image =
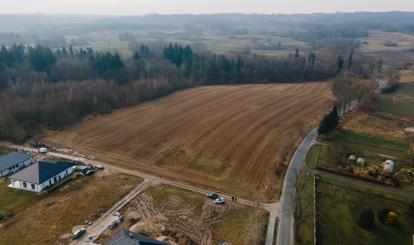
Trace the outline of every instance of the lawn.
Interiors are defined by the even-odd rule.
[[[21,191],[7,187],[8,184],[10,184],[10,179],[0,179],[0,212],[7,213],[15,214],[24,209],[28,207],[37,201],[42,197],[34,193],[27,192]]]
[[[353,111],[345,116],[341,123],[341,128],[347,129],[355,132],[383,138],[391,138],[406,139],[407,137],[404,130],[404,123],[394,117],[384,116],[375,115],[360,111]]]
[[[247,241],[254,241],[257,235],[259,240],[265,236],[266,228],[268,220],[268,213],[265,211],[260,209],[246,208],[233,208],[226,212],[225,216],[221,219],[220,223],[215,226],[212,233],[213,235],[214,244],[218,244],[219,241],[226,242],[232,244],[239,244],[243,245],[252,244]]]
[[[341,184],[337,180],[331,179],[327,181],[324,177],[322,182],[318,185],[318,190],[320,197],[318,204],[320,208],[320,218],[319,222],[321,226],[322,244],[368,244],[373,244],[377,245],[386,244],[397,244],[402,245],[407,244],[412,244],[412,233],[414,229],[414,224],[408,222],[405,212],[408,205],[399,201],[390,200],[389,197],[385,199],[378,194],[377,190],[371,190],[364,188],[360,188],[351,183]],[[356,223],[362,208],[366,206],[370,207],[376,216],[378,210],[385,208],[389,208],[397,213],[397,224],[393,226],[388,226],[381,223],[377,220],[375,221],[376,229],[369,231],[363,229]]]
[[[304,216],[304,220],[299,224],[299,230],[298,239],[295,244],[301,245],[314,244],[314,201],[313,203],[314,197],[314,186],[313,175],[311,176],[302,175],[299,181],[303,187],[300,189],[303,191],[300,191],[301,195],[300,199],[301,201],[302,212]]]
[[[388,94],[381,96],[379,102],[375,104],[375,109],[380,112],[385,112],[393,114],[400,116],[410,116],[410,117],[414,116],[414,84],[404,84],[394,93]]]
[[[410,152],[410,144],[407,140],[403,139],[398,139],[378,137],[362,133],[358,133],[350,130],[342,129],[337,129],[328,137],[328,141],[338,144],[341,144],[349,148],[354,151],[359,152],[363,152],[365,151],[373,153],[388,155],[404,159],[408,157]]]
[[[313,145],[309,150],[306,157],[306,163],[309,168],[315,169],[317,165],[321,153],[322,147],[321,145]]]
[[[25,208],[18,212],[11,218],[4,223],[0,233],[0,244],[53,244],[63,233],[71,233],[73,226],[83,224],[85,220],[95,220],[101,214],[118,201],[140,182],[140,178],[118,174],[116,175],[106,175],[102,177],[98,176],[78,178],[64,185],[47,196],[40,198],[36,201],[32,201],[32,205],[26,205]],[[11,203],[2,205],[10,206]],[[27,195],[25,192],[21,195]]]

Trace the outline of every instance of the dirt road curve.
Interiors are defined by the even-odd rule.
[[[182,182],[171,180],[150,175],[136,171],[130,170],[91,160],[60,153],[50,152],[47,155],[59,158],[71,160],[80,160],[83,162],[94,165],[98,163],[102,164],[107,169],[115,172],[127,174],[140,177],[145,180],[140,184],[124,198],[116,204],[107,212],[96,221],[87,229],[87,233],[80,242],[80,244],[91,244],[87,241],[90,236],[94,238],[98,237],[108,226],[113,219],[113,213],[121,209],[125,205],[147,188],[152,185],[156,185],[163,184],[172,186],[199,193],[204,195],[212,191],[192,186]],[[259,206],[270,212],[269,218],[269,222],[266,241],[266,245],[273,245],[276,218],[280,216],[280,202],[275,203],[259,203]],[[28,147],[15,145],[7,142],[2,142],[0,144],[13,149],[28,152],[37,153],[37,149]],[[238,198],[238,203],[249,206],[257,207],[257,202],[240,198]],[[231,201],[231,196],[224,194],[219,194],[228,201]]]

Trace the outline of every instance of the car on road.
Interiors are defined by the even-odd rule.
[[[208,197],[210,199],[214,200],[220,197],[217,193],[209,193],[205,196]]]
[[[73,233],[73,236],[72,234],[73,239],[77,239],[79,238],[86,233],[86,229],[85,228],[81,228],[79,229]]]
[[[216,199],[215,198],[214,203],[220,205],[225,204],[225,202],[224,198],[220,197]]]
[[[95,168],[101,170],[105,169],[103,165],[101,164],[97,164],[96,163]]]

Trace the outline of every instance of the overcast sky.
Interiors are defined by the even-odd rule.
[[[107,14],[138,15],[150,13],[170,14],[173,13],[226,13],[230,12],[251,13],[304,13],[327,12],[344,12],[367,11],[390,11],[395,10],[414,11],[414,0],[0,0],[0,13],[41,13],[54,14],[58,13],[73,14]]]

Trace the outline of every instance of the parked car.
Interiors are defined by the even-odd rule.
[[[209,193],[205,196],[208,197],[210,199],[214,200],[220,197],[217,193]]]
[[[82,163],[83,162],[79,159],[76,159],[72,162],[77,165],[81,165]]]
[[[216,204],[220,204],[218,205],[225,204],[225,202],[224,198],[220,197],[214,200],[215,205]]]
[[[47,154],[48,153],[48,149],[46,147],[42,147],[38,149],[38,152],[42,154]]]
[[[96,164],[95,167],[97,169],[103,170],[104,168],[105,167],[101,164]]]
[[[73,233],[73,239],[77,239],[81,237],[82,235],[86,233],[86,229],[85,228],[81,228],[79,229]]]
[[[86,176],[89,176],[95,173],[95,170],[91,169],[93,170],[87,170],[85,173]]]

